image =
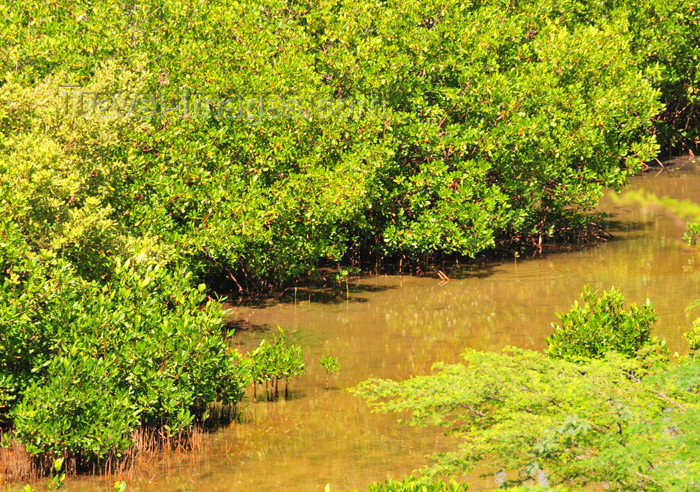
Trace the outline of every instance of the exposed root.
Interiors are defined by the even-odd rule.
[[[169,435],[165,428],[140,427],[132,432],[132,444],[128,449],[122,452],[111,451],[101,458],[80,453],[63,453],[59,454],[47,453],[36,456],[29,454],[23,444],[11,437],[8,447],[0,447],[0,484],[16,483],[21,481],[38,479],[50,475],[55,458],[64,457],[64,470],[67,476],[75,476],[79,474],[100,475],[122,479],[168,462],[173,456],[198,455],[206,442],[205,435],[207,431],[234,420],[237,416],[235,406],[215,405],[207,409],[208,418],[198,421],[191,428],[174,435]]]

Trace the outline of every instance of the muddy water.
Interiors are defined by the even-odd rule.
[[[547,253],[540,257],[449,268],[450,282],[444,283],[432,277],[370,276],[354,280],[336,291],[315,294],[297,293],[297,298],[260,307],[237,307],[230,314],[240,328],[236,336],[242,348],[254,346],[279,325],[289,332],[288,338],[306,349],[307,374],[291,385],[290,401],[252,404],[248,398],[240,405],[245,419],[207,438],[203,453],[173,461],[131,481],[134,490],[176,491],[205,490],[305,491],[322,490],[327,483],[337,490],[361,488],[369,482],[400,476],[429,462],[425,455],[448,448],[451,443],[436,430],[397,426],[395,417],[370,414],[363,401],[343,390],[371,377],[403,378],[427,372],[434,361],[457,361],[464,347],[493,351],[507,345],[541,350],[558,312],[567,311],[586,283],[597,290],[618,286],[630,301],[641,303],[650,297],[660,315],[656,334],[666,339],[673,350],[683,351],[682,333],[691,325],[683,309],[700,295],[700,257],[681,242],[685,224],[664,211],[616,201],[607,196],[601,208],[610,214],[613,239],[605,244],[569,252]],[[676,170],[634,178],[631,187],[670,197],[700,201],[700,174],[685,158],[677,161]],[[337,355],[343,369],[332,379],[330,392],[325,390],[325,375],[318,362],[320,355]],[[73,481],[72,490],[97,488],[103,481]],[[479,488],[496,487],[498,476],[475,481]]]

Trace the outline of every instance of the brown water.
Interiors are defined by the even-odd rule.
[[[235,337],[242,347],[253,347],[279,325],[289,331],[288,340],[305,347],[307,374],[291,385],[290,401],[252,403],[248,398],[240,405],[245,419],[208,437],[203,452],[156,467],[131,480],[129,490],[170,491],[278,491],[321,491],[328,482],[336,490],[363,488],[367,483],[401,476],[429,462],[425,455],[449,448],[451,442],[436,430],[396,425],[396,417],[371,414],[363,401],[343,390],[371,377],[400,378],[426,373],[434,361],[457,361],[464,347],[493,351],[508,345],[541,350],[558,312],[567,311],[586,283],[597,289],[620,288],[630,301],[641,303],[650,297],[660,315],[656,334],[666,339],[672,350],[684,350],[682,334],[692,324],[683,309],[700,295],[700,257],[681,242],[685,224],[659,209],[647,210],[638,205],[618,203],[606,196],[601,208],[611,214],[613,241],[572,252],[547,253],[535,258],[449,268],[450,281],[442,284],[437,278],[400,276],[364,276],[333,292],[260,307],[233,308],[231,316],[242,328]],[[631,188],[648,190],[662,196],[700,201],[700,174],[686,158],[677,160],[676,170],[633,178]],[[343,368],[332,380],[330,392],[325,390],[325,374],[318,361],[321,355],[337,355]],[[70,490],[110,489],[103,479],[70,480]],[[497,487],[497,476],[475,481],[479,488]]]

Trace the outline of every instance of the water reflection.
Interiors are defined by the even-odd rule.
[[[680,241],[686,224],[665,212],[623,203],[607,197],[601,207],[611,215],[610,230],[614,237],[608,243],[565,253],[549,253],[533,259],[450,268],[451,282],[441,283],[438,279],[391,276],[371,276],[355,281],[345,293],[297,292],[296,301],[288,295],[283,302],[269,302],[261,307],[234,307],[233,320],[240,348],[253,347],[277,325],[289,330],[289,340],[306,348],[307,375],[291,384],[291,400],[253,405],[248,400],[241,406],[246,421],[218,432],[210,438],[206,452],[133,481],[134,490],[278,490],[301,491],[322,490],[327,482],[336,489],[361,488],[366,483],[408,473],[428,461],[424,455],[447,449],[452,443],[437,430],[396,426],[396,417],[370,414],[363,402],[342,390],[370,377],[403,378],[428,372],[435,361],[457,361],[464,347],[490,351],[508,345],[541,350],[558,312],[567,311],[586,283],[595,289],[620,288],[630,301],[643,303],[648,296],[656,306],[659,318],[656,334],[666,339],[672,350],[684,350],[682,334],[691,324],[683,309],[700,294],[699,256]],[[683,170],[644,175],[633,180],[631,189],[643,189],[661,196],[700,201],[700,173],[686,165]],[[337,355],[343,368],[331,381],[331,391],[325,391],[325,374],[319,363],[320,355]],[[109,488],[98,480],[83,480],[72,483],[72,490]],[[502,476],[475,481],[480,487],[495,487]]]

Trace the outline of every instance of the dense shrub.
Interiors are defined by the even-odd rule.
[[[662,356],[652,365],[646,357],[628,357],[636,352],[616,342],[593,355],[582,339],[563,336],[561,341],[568,354],[554,356],[508,347],[500,353],[486,353],[470,350],[463,354],[464,362],[459,364],[435,363],[432,374],[399,381],[373,379],[363,382],[351,391],[364,397],[376,411],[404,413],[409,411],[411,425],[440,425],[464,441],[458,449],[435,457],[437,463],[424,469],[419,477],[405,479],[411,486],[436,476],[463,478],[464,474],[478,470],[483,474],[506,472],[508,477],[502,487],[514,490],[575,490],[604,483],[609,490],[695,490],[700,484],[700,467],[695,457],[700,436],[696,423],[700,415],[700,358],[693,354],[673,362]],[[593,326],[626,324],[635,319],[642,326],[649,326],[656,317],[649,302],[640,310],[631,307],[630,314],[622,310],[623,299],[614,288],[599,298],[586,288],[582,295],[583,307],[577,305],[563,319]],[[686,335],[692,353],[697,350],[699,320]],[[533,485],[546,476],[546,486]],[[401,490],[400,482],[390,482]]]
[[[597,358],[603,357],[608,351],[615,351],[628,356],[634,356],[643,347],[651,343],[650,333],[657,318],[653,305],[648,302],[640,307],[633,303],[628,310],[624,309],[624,297],[615,287],[599,296],[597,291],[593,292],[586,286],[581,296],[581,303],[576,301],[569,312],[559,315],[561,325],[553,324],[554,333],[546,339],[548,345],[547,352],[551,357],[572,359],[588,357]]]
[[[0,359],[0,417],[33,451],[82,450],[97,455],[128,444],[128,430],[137,425],[164,425],[175,431],[192,422],[191,407],[216,400],[236,402],[249,374],[221,339],[221,310],[198,285],[244,290],[261,285],[275,285],[318,272],[321,265],[442,254],[473,256],[486,251],[540,247],[548,237],[579,238],[604,187],[619,188],[663,147],[670,149],[697,138],[699,29],[693,0],[638,2],[525,1],[521,2],[322,1],[182,2],[173,0],[44,2],[22,0],[0,3]],[[237,95],[257,102],[232,119],[217,113],[218,103],[203,103],[199,117],[161,109],[182,103],[182,89],[209,97]],[[258,110],[272,93],[301,102],[308,114],[288,106],[282,119]],[[381,110],[349,115],[337,107],[338,100],[378,99]],[[98,110],[79,115],[64,84],[79,84]],[[153,116],[146,109],[126,110],[136,94],[159,94]],[[322,97],[336,105],[335,115],[325,114]],[[111,400],[100,407],[98,389]],[[99,425],[93,433],[86,429],[87,421]]]
[[[369,400],[372,407],[383,412],[410,412],[413,425],[437,424],[444,426],[463,441],[459,448],[436,457],[436,463],[424,471],[429,475],[461,477],[465,472],[478,471],[485,474],[509,472],[505,487],[531,483],[543,472],[550,486],[558,485],[575,490],[604,483],[609,490],[694,490],[700,483],[700,468],[696,460],[700,412],[700,362],[692,358],[679,366],[668,364],[647,374],[638,359],[631,359],[614,352],[608,353],[605,359],[589,359],[579,363],[553,359],[536,352],[509,349],[500,354],[467,351],[461,364],[437,364],[432,374],[402,381],[374,380],[363,383],[354,391]]]
[[[497,247],[534,247],[551,235],[572,235],[583,222],[580,212],[592,209],[604,187],[623,187],[627,176],[657,154],[652,117],[661,111],[665,87],[693,87],[694,19],[672,15],[663,40],[652,27],[669,2],[642,9],[633,2],[610,5],[578,2],[465,3],[461,2],[264,2],[184,6],[178,2],[139,2],[138,6],[116,2],[60,4],[50,10],[27,0],[8,10],[3,31],[8,48],[0,57],[9,121],[31,120],[23,129],[36,141],[46,138],[63,154],[74,154],[76,146],[96,175],[84,186],[58,194],[35,228],[54,230],[56,248],[80,264],[99,265],[99,251],[119,251],[125,241],[151,241],[158,254],[182,257],[201,278],[229,279],[243,289],[263,280],[275,283],[308,274],[324,263],[406,255],[420,258],[440,252],[472,256]],[[174,106],[182,90],[252,97],[274,93],[308,102],[320,99],[378,97],[386,103],[384,114],[321,117],[258,118],[258,113],[232,119],[216,116],[183,119],[182,112],[118,122],[104,130],[115,136],[115,145],[77,139],[58,139],[68,124],[36,126],[46,111],[27,87],[48,84],[56,87],[54,105],[66,106],[57,83],[78,83],[92,91],[164,91],[166,107]],[[20,158],[46,166],[36,155],[46,146],[29,147],[14,136],[5,140],[6,163]],[[81,225],[79,239],[68,232],[64,216]],[[673,71],[655,70],[657,58],[674,66]],[[691,2],[677,2],[676,10],[690,9]],[[57,180],[65,171],[52,169]]]
[[[140,426],[163,426],[173,434],[191,425],[195,408],[210,402],[235,403],[241,399],[248,378],[239,368],[239,357],[222,338],[222,314],[220,305],[206,300],[203,287],[191,290],[190,273],[182,271],[116,262],[110,282],[83,281],[67,263],[48,270],[39,259],[27,252],[16,231],[4,229],[2,237],[0,263],[0,372],[3,376],[0,416],[6,424],[12,424],[18,437],[32,453],[55,451],[79,452],[99,457],[112,450],[122,450],[130,444],[131,431]]]

